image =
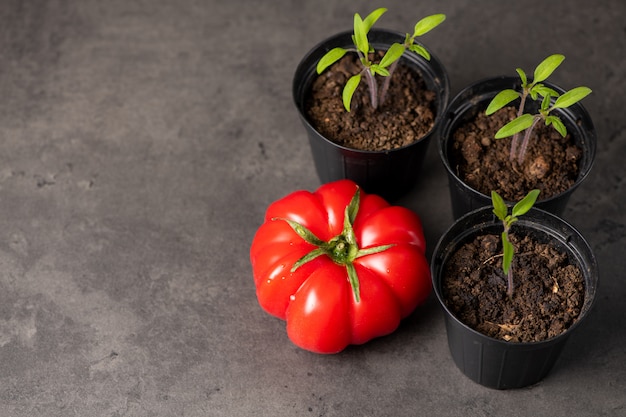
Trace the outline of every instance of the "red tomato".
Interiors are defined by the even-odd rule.
[[[407,316],[428,297],[431,290],[430,270],[425,255],[425,244],[421,222],[417,215],[406,208],[390,205],[379,196],[363,193],[353,181],[341,180],[321,186],[316,192],[297,191],[271,204],[267,210],[264,223],[257,232],[253,240],[250,254],[258,301],[267,312],[286,321],[288,337],[299,347],[318,353],[337,353],[350,344],[362,344],[373,338],[389,334],[397,328],[401,319]]]

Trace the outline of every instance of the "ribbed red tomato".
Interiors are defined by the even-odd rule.
[[[319,353],[337,353],[350,344],[362,344],[373,338],[391,333],[398,327],[401,319],[407,316],[428,297],[431,287],[429,267],[425,255],[425,243],[420,219],[414,212],[399,206],[392,206],[379,196],[365,193],[352,181],[342,180],[323,185],[315,192],[297,191],[271,204],[267,210],[264,222],[254,237],[250,254],[258,301],[267,312],[287,321],[287,335],[297,346]]]

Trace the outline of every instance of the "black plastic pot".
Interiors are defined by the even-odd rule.
[[[378,194],[390,200],[400,197],[412,188],[416,183],[431,136],[436,132],[441,121],[449,98],[449,83],[447,73],[440,61],[432,53],[430,62],[413,53],[405,53],[401,59],[422,76],[428,89],[436,93],[435,124],[428,134],[413,144],[397,149],[386,151],[363,151],[340,146],[314,129],[307,119],[305,108],[306,98],[310,92],[312,83],[317,76],[316,69],[317,62],[329,50],[335,47],[353,48],[352,32],[343,32],[331,37],[312,48],[302,59],[295,72],[293,83],[293,98],[303,124],[307,132],[317,173],[322,183],[343,179],[351,179],[361,186],[366,192]],[[368,35],[369,42],[377,50],[385,50],[395,42],[403,43],[405,38],[404,34],[383,29],[372,29]]]
[[[453,134],[460,124],[472,118],[480,111],[484,111],[491,100],[498,92],[508,88],[521,91],[519,77],[497,77],[480,81],[465,88],[452,100],[447,109],[441,127],[439,142],[439,153],[448,174],[450,194],[454,218],[457,219],[464,214],[480,207],[491,204],[491,197],[478,191],[464,182],[457,174],[456,168],[457,164],[452,155]],[[548,198],[538,200],[534,206],[560,216],[563,212],[571,195],[587,176],[591,169],[595,156],[597,139],[595,129],[587,111],[579,102],[568,108],[555,110],[554,113],[559,116],[565,125],[569,134],[573,136],[576,143],[583,151],[578,178],[571,188],[561,193]],[[528,100],[526,107],[530,112],[536,110],[537,103]],[[565,92],[562,88],[545,81],[544,84],[561,93]]]
[[[567,340],[589,314],[595,299],[598,282],[598,267],[591,249],[586,241],[574,227],[558,217],[545,211],[533,208],[516,222],[514,228],[524,228],[535,237],[541,240],[553,242],[567,252],[570,260],[580,266],[584,275],[585,285],[584,305],[574,325],[558,336],[541,342],[517,343],[491,338],[469,327],[462,322],[448,309],[442,293],[442,284],[447,260],[461,245],[479,234],[491,233],[500,234],[502,230],[501,222],[494,216],[490,207],[484,207],[467,214],[456,221],[443,235],[435,248],[431,262],[431,269],[434,291],[444,311],[449,347],[453,360],[461,371],[472,380],[487,387],[499,389],[520,388],[537,383],[547,375],[557,360]]]

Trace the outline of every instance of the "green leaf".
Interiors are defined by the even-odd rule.
[[[593,91],[587,87],[580,86],[582,87],[577,87],[565,93],[558,98],[554,104],[554,108],[566,108],[572,105],[581,100],[591,93]]]
[[[504,231],[501,236],[502,237],[503,251],[503,259],[502,264],[504,273],[507,275],[511,266],[514,253],[514,248],[508,239],[508,234]]]
[[[505,90],[501,91],[493,98],[488,106],[486,111],[486,115],[491,115],[519,97],[520,96],[518,92],[514,90],[510,89]]]
[[[537,189],[533,189],[535,190],[530,191],[527,195],[514,206],[512,210],[512,216],[515,218],[520,216],[526,213],[531,209],[535,202],[540,192],[541,191]]]
[[[505,221],[507,214],[508,210],[506,204],[501,196],[495,191],[491,191],[492,204],[494,208],[493,212],[499,220]]]
[[[567,134],[567,130],[565,126],[558,116],[553,115],[546,117],[546,125],[548,125],[552,124],[554,128],[564,138]]]
[[[357,49],[365,55],[369,54],[369,45],[367,37],[367,31],[363,22],[363,21],[358,13],[355,13],[354,18],[354,39]]]
[[[349,79],[344,87],[342,94],[342,98],[344,106],[349,113],[350,111],[352,97],[361,80],[361,73],[353,76]]]
[[[429,61],[431,57],[430,53],[421,45],[416,44],[412,44],[410,45],[409,50],[421,56],[425,59]]]
[[[534,101],[538,99],[538,95],[537,91],[531,88],[529,91],[529,94],[532,99]]]
[[[386,52],[379,64],[379,66],[385,68],[389,66],[401,57],[405,50],[405,48],[402,44],[394,43],[390,47]]]
[[[549,77],[552,73],[562,62],[566,58],[562,55],[558,54],[555,54],[548,57],[541,62],[536,68],[534,72],[533,81],[534,84],[543,81]]]
[[[369,68],[373,76],[377,74],[385,77],[390,75],[389,71],[385,68],[382,67],[378,64],[374,64]]]
[[[537,93],[542,96],[550,95],[552,97],[559,97],[560,94],[555,90],[546,86],[545,85],[540,83],[532,87],[531,91],[533,91]]]
[[[556,116],[551,116],[549,117],[554,117],[554,119],[552,119],[552,125],[557,132],[559,132],[560,135],[564,137],[567,136],[567,129],[561,120]]]
[[[365,31],[365,33],[368,33],[371,28],[375,23],[387,10],[386,8],[378,8],[372,12],[363,20],[363,24]]]
[[[534,116],[529,114],[524,114],[508,123],[497,131],[495,135],[495,139],[499,139],[511,136],[528,128],[532,125]]]
[[[527,77],[525,72],[520,68],[516,68],[516,71],[520,77],[522,83],[522,87],[525,88],[527,85]]]
[[[421,36],[430,31],[440,24],[445,20],[446,16],[443,14],[433,14],[435,15],[428,16],[422,19],[415,24],[414,30],[413,37]]]
[[[551,97],[548,93],[547,95],[545,95],[542,101],[540,108],[543,111],[547,111],[550,105],[550,101]]]
[[[336,62],[344,56],[348,52],[344,48],[337,47],[330,50],[318,61],[317,68],[317,73],[320,74],[327,68],[331,65]]]

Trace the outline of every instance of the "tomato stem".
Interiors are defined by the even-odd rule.
[[[394,245],[384,245],[362,249],[360,250],[356,237],[353,226],[355,220],[358,213],[360,202],[360,189],[358,188],[344,212],[344,226],[342,232],[327,242],[323,241],[307,228],[295,221],[289,219],[277,218],[271,220],[283,220],[306,242],[316,247],[293,264],[290,272],[295,272],[299,267],[322,255],[326,255],[335,263],[346,267],[347,274],[354,296],[356,302],[360,302],[360,286],[357,272],[353,262],[357,258],[381,252],[388,249]]]

